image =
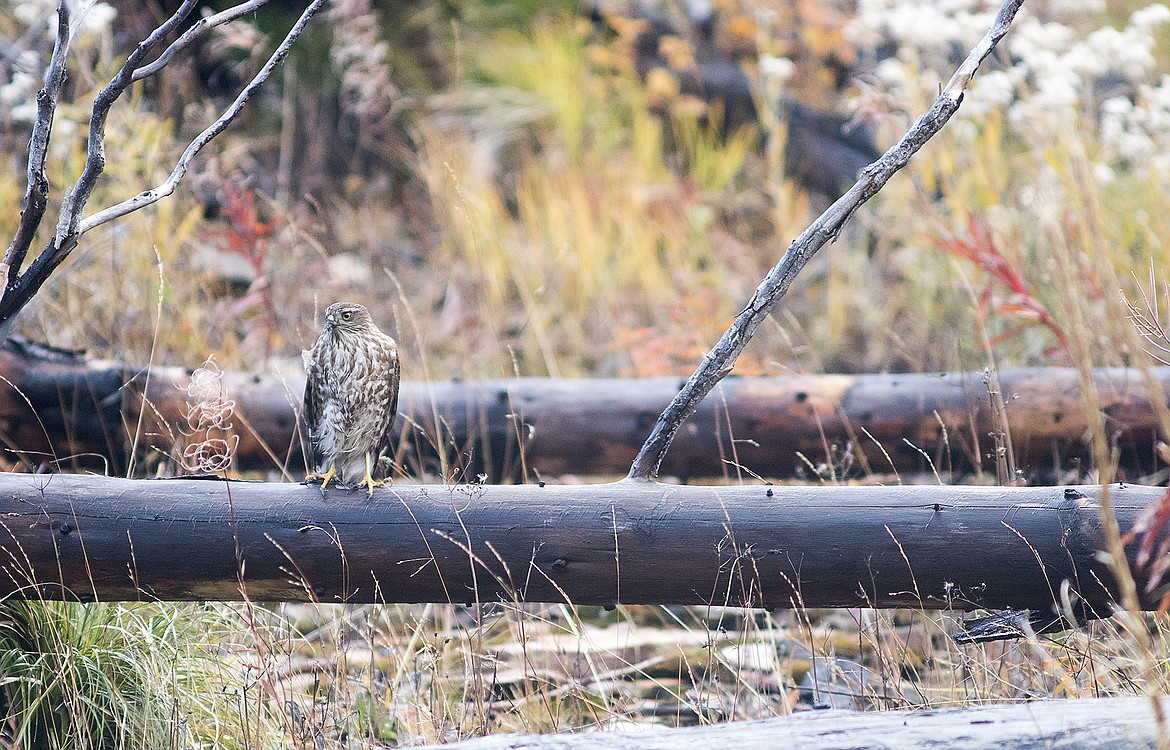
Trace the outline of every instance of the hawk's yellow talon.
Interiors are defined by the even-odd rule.
[[[382,486],[386,484],[386,480],[375,480],[372,475],[372,458],[370,453],[366,453],[365,457],[366,463],[366,470],[364,478],[357,484],[357,488],[366,487],[368,496],[372,497],[374,487],[378,486]]]
[[[331,465],[329,469],[325,474],[311,473],[305,479],[306,483],[318,480],[322,480],[321,490],[324,491],[329,483],[337,474],[337,470],[335,465]]]

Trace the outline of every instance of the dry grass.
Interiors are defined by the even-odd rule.
[[[608,613],[589,608],[501,603],[474,608],[439,605],[289,605],[258,613],[254,632],[264,640],[266,695],[270,709],[284,706],[295,726],[284,730],[304,741],[317,736],[331,746],[360,747],[446,741],[491,732],[539,732],[597,730],[645,725],[676,726],[783,715],[821,703],[869,710],[961,706],[1049,697],[1068,698],[1145,694],[1152,688],[1130,636],[1108,621],[1062,635],[1007,643],[958,647],[949,640],[955,617],[938,614],[865,610],[767,612],[719,608],[623,607]],[[1156,629],[1158,653],[1165,653],[1165,630]],[[1165,674],[1164,658],[1155,667]]]

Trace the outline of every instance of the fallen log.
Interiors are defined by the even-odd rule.
[[[768,719],[653,731],[609,731],[589,733],[542,735],[499,735],[442,745],[443,750],[555,750],[702,750],[718,747],[734,747],[746,750],[792,746],[804,750],[851,750],[864,747],[892,750],[941,746],[953,750],[1107,750],[1158,747],[1160,729],[1153,713],[1152,699],[1143,697],[1111,698],[1039,701],[965,708],[863,712],[839,710],[806,712]],[[1164,713],[1170,711],[1170,700],[1162,699]]]
[[[423,485],[380,488],[373,495],[341,488],[212,479],[130,480],[91,476],[0,473],[0,545],[4,552],[0,595],[109,600],[287,600],[337,602],[570,602],[581,605],[654,604],[832,607],[1007,608],[1049,610],[1063,598],[1104,616],[1112,610],[1113,577],[1097,556],[1102,547],[1095,501],[1098,488],[680,486],[638,481],[573,486]],[[1163,488],[1113,487],[1113,498],[1123,532]]]
[[[836,375],[725,379],[680,431],[662,467],[663,475],[685,478],[813,475],[818,471],[839,477],[870,473],[994,471],[994,434],[1006,431],[994,418],[982,372],[936,375]],[[508,380],[403,384],[396,458],[409,476],[438,475],[473,478],[482,472],[492,481],[566,474],[624,475],[655,419],[680,385],[674,378],[565,380],[522,378]],[[38,346],[9,341],[0,351],[0,442],[8,459],[123,475],[133,444],[140,459],[172,454],[187,429],[189,370],[162,366],[149,371]],[[1078,374],[1072,369],[1032,368],[1001,371],[1000,379],[1007,406],[1007,432],[1019,468],[1054,482],[1089,459]],[[235,404],[236,462],[240,469],[287,468],[290,477],[303,471],[303,449],[295,426],[304,379],[225,372],[224,397]],[[1157,469],[1155,417],[1142,376],[1134,370],[1100,369],[1094,373],[1109,431],[1119,448],[1123,478],[1134,478]],[[1156,369],[1164,397],[1170,396],[1170,368]]]

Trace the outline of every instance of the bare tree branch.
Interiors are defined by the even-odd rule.
[[[174,55],[186,47],[205,31],[209,29],[229,22],[256,10],[266,4],[269,0],[250,0],[240,5],[202,18],[194,24],[174,42],[153,62],[136,70],[131,78],[135,82],[144,79],[156,73],[168,64]]]
[[[628,478],[646,480],[653,478],[679,427],[695,410],[698,404],[731,369],[735,361],[778,300],[784,296],[797,275],[821,247],[836,237],[854,212],[866,201],[878,193],[893,174],[906,165],[913,154],[941,129],[959,107],[964,91],[982,62],[1008,30],[1024,0],[1005,0],[989,30],[952,77],[930,109],[919,118],[905,135],[877,161],[866,168],[852,188],[832,205],[792,243],[785,254],[762,281],[744,309],[714,347],[705,356],[702,362],[659,418],[631,467]]]
[[[58,6],[58,37],[47,78],[47,87],[38,94],[38,115],[30,148],[28,202],[15,238],[0,269],[5,282],[0,306],[7,314],[0,314],[0,331],[6,337],[12,319],[36,291],[51,272],[76,245],[81,214],[105,165],[104,141],[106,121],[111,107],[132,82],[132,74],[157,44],[174,30],[194,8],[199,0],[186,0],[176,12],[136,47],[111,81],[96,97],[91,114],[87,160],[81,176],[67,192],[62,205],[54,238],[30,266],[26,273],[17,275],[45,210],[48,188],[44,175],[44,164],[54,111],[64,77],[69,35],[69,8],[63,0]]]
[[[187,171],[194,156],[209,142],[223,131],[239,113],[255,91],[264,83],[276,67],[281,63],[312,16],[327,0],[315,0],[306,9],[280,45],[263,67],[217,120],[192,141],[185,150],[169,177],[160,185],[88,217],[80,225],[80,235],[100,225],[142,208],[172,194],[178,183]]]
[[[66,192],[54,237],[23,273],[16,275],[19,265],[9,264],[8,282],[0,299],[0,339],[6,338],[17,315],[76,246],[81,235],[96,227],[149,205],[172,193],[189,168],[193,157],[232,122],[252,96],[284,59],[308,22],[327,0],[313,0],[260,71],[219,118],[188,145],[168,179],[161,185],[92,215],[83,221],[81,216],[105,165],[104,142],[106,122],[111,108],[129,85],[156,72],[205,29],[225,23],[257,8],[267,0],[250,0],[236,7],[202,19],[170,45],[158,59],[144,66],[145,59],[160,42],[174,31],[198,4],[200,0],[185,0],[177,11],[136,47],[120,70],[95,100],[91,116],[87,162],[80,179]],[[14,259],[23,261],[23,254],[9,250]],[[60,57],[62,76],[64,71],[63,53]],[[59,91],[50,97],[54,106]],[[61,13],[67,12],[62,1]],[[43,165],[43,147],[40,158]]]
[[[66,61],[71,34],[70,29],[71,12],[66,1],[61,0],[58,10],[58,31],[44,86],[37,94],[37,113],[30,140],[27,173],[27,187],[18,228],[0,266],[0,294],[6,292],[10,275],[19,272],[46,210],[49,187],[45,172],[49,140],[56,106],[66,74]]]
[[[110,110],[115,102],[132,82],[133,72],[143,63],[146,56],[189,15],[199,0],[185,0],[179,9],[136,47],[111,81],[96,97],[93,105],[90,123],[87,158],[82,174],[75,184],[67,191],[62,205],[55,237],[57,252],[61,252],[65,240],[80,234],[78,230],[82,212],[105,165],[105,151],[104,144],[106,124]]]

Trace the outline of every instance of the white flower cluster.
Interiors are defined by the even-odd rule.
[[[83,38],[89,35],[101,34],[108,31],[117,15],[116,9],[110,3],[89,1],[80,4],[79,13],[73,25],[73,32]]]
[[[1034,13],[1022,8],[995,58],[986,62],[970,88],[958,116],[973,124],[985,120],[993,111],[1003,111],[1015,133],[1037,144],[1051,138],[1055,129],[1081,115],[1096,124],[1105,162],[1132,167],[1158,166],[1170,176],[1170,158],[1159,156],[1170,150],[1170,77],[1156,81],[1155,39],[1162,25],[1170,22],[1170,8],[1156,3],[1133,12],[1124,28],[1081,29],[1077,24],[1090,12],[1104,8],[1102,0],[1052,0]],[[873,46],[888,40],[897,45],[897,56],[879,63],[875,72],[880,85],[903,99],[930,99],[988,27],[999,3],[986,0],[860,0],[858,17],[850,31],[857,42]]]
[[[981,0],[937,0],[933,2],[915,2],[911,0],[859,0],[857,20],[848,31],[857,43],[873,47],[887,39],[894,39],[901,48],[914,49],[921,58],[930,59],[948,55],[955,45],[969,46],[985,32],[994,16],[994,10],[984,10]]]
[[[41,83],[40,79],[30,71],[35,70],[40,63],[40,56],[28,50],[20,53],[9,67],[7,80],[0,84],[0,113],[5,113],[1,117],[11,123],[29,123],[35,119],[36,109],[36,93]]]
[[[1170,76],[1163,75],[1158,85],[1141,85],[1135,101],[1125,97],[1112,97],[1102,104],[1100,132],[1102,144],[1113,162],[1140,169],[1154,169],[1158,174],[1170,175]]]
[[[769,107],[770,111],[776,111],[783,89],[795,71],[795,65],[790,59],[769,54],[762,54],[757,62],[762,85],[762,94]]]
[[[72,16],[71,29],[73,35],[83,37],[90,34],[100,34],[109,30],[116,15],[116,9],[108,3],[91,0],[71,0],[68,4]],[[10,9],[12,18],[26,27],[39,23],[54,14],[58,4],[56,0],[17,0]],[[50,23],[48,31],[50,38],[56,38],[56,23]]]

